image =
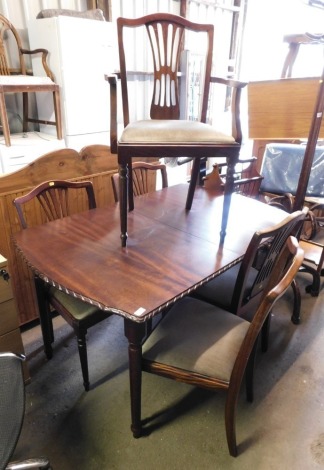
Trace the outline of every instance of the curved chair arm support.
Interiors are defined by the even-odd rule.
[[[53,82],[55,81],[54,76],[52,72],[47,63],[48,50],[41,48],[33,50],[21,49],[20,48],[20,53],[22,54],[29,55],[42,54],[42,64],[46,74]]]
[[[232,134],[236,142],[241,143],[243,138],[242,131],[240,116],[240,110],[241,92],[243,88],[247,85],[247,82],[240,81],[231,79],[226,79],[221,77],[211,76],[210,83],[216,83],[225,85],[232,88],[231,112],[232,114]]]

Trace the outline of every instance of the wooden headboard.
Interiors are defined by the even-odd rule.
[[[37,159],[22,169],[10,174],[0,176],[0,253],[7,258],[19,319],[21,325],[38,318],[38,310],[32,274],[25,263],[15,250],[12,241],[12,235],[21,229],[16,211],[12,201],[18,196],[26,193],[35,186],[44,181],[54,179],[63,179],[76,181],[89,180],[93,183],[96,198],[97,206],[102,207],[108,204],[114,203],[114,198],[110,176],[118,171],[117,156],[110,152],[110,147],[103,145],[93,145],[84,148],[79,152],[72,149],[62,149],[51,152]],[[44,222],[43,216],[37,204],[28,216],[29,225],[36,225]],[[75,206],[76,213],[86,209],[86,200],[76,199]]]

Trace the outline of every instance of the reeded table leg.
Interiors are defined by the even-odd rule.
[[[146,324],[133,322],[125,318],[124,323],[124,331],[129,343],[128,349],[129,355],[129,369],[130,387],[131,409],[131,429],[135,438],[139,438],[142,434],[141,423],[141,394],[142,372],[141,366],[142,348],[141,344],[146,332]]]

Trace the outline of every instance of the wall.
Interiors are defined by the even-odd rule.
[[[288,51],[288,45],[283,40],[283,35],[309,32],[314,33],[324,33],[324,8],[309,6],[307,1],[297,0],[248,0],[247,13],[245,27],[241,75],[241,79],[249,81],[273,79],[278,79],[281,75],[283,64]],[[294,67],[294,77],[320,76],[323,68],[323,46],[302,46]]]

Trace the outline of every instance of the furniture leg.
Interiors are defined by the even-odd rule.
[[[299,287],[297,283],[296,279],[294,279],[291,285],[293,290],[294,297],[293,308],[293,313],[291,319],[292,323],[297,324],[301,323],[300,322],[301,301],[301,296]]]
[[[21,95],[23,95],[23,133],[27,133],[28,131],[28,93],[25,92]]]
[[[57,138],[58,140],[62,140],[63,139],[62,128],[62,117],[60,101],[60,96],[58,91],[54,91],[53,93],[54,111],[56,123]]]
[[[120,214],[121,236],[120,234],[122,247],[126,247],[127,235],[127,222],[128,200],[128,181],[127,174],[128,170],[127,167],[127,163],[123,162],[119,164],[119,174],[120,178],[119,185],[120,195],[119,193],[120,209]]]
[[[128,195],[128,210],[130,211],[134,210],[134,203],[133,184],[133,178],[132,165],[132,161],[129,161],[127,165],[127,181],[128,187],[127,185]]]
[[[220,243],[223,243],[225,238],[228,219],[231,201],[232,194],[234,190],[234,176],[235,168],[238,158],[238,154],[236,158],[234,158],[231,156],[227,158],[227,169],[225,186],[224,191],[224,197],[223,210],[221,227],[220,238]]]
[[[135,438],[139,438],[142,434],[141,421],[141,396],[142,370],[141,366],[142,354],[142,343],[143,339],[146,335],[146,323],[137,323],[125,318],[124,321],[124,331],[129,343],[128,347],[129,359],[130,396],[131,400],[131,429]]]
[[[44,282],[39,278],[35,276],[35,285],[38,303],[40,322],[42,333],[45,353],[47,358],[51,360],[53,353],[51,344],[53,340],[53,331],[50,316],[50,314],[46,298],[46,294],[44,286]]]
[[[89,391],[90,385],[89,379],[88,362],[87,355],[86,334],[83,332],[77,331],[76,334],[77,334],[77,338],[78,348],[81,366],[84,387],[86,391]]]
[[[189,186],[186,203],[186,210],[190,210],[192,206],[193,199],[196,185],[197,183],[198,177],[200,170],[200,158],[194,158],[193,163],[191,174],[191,176]]]

